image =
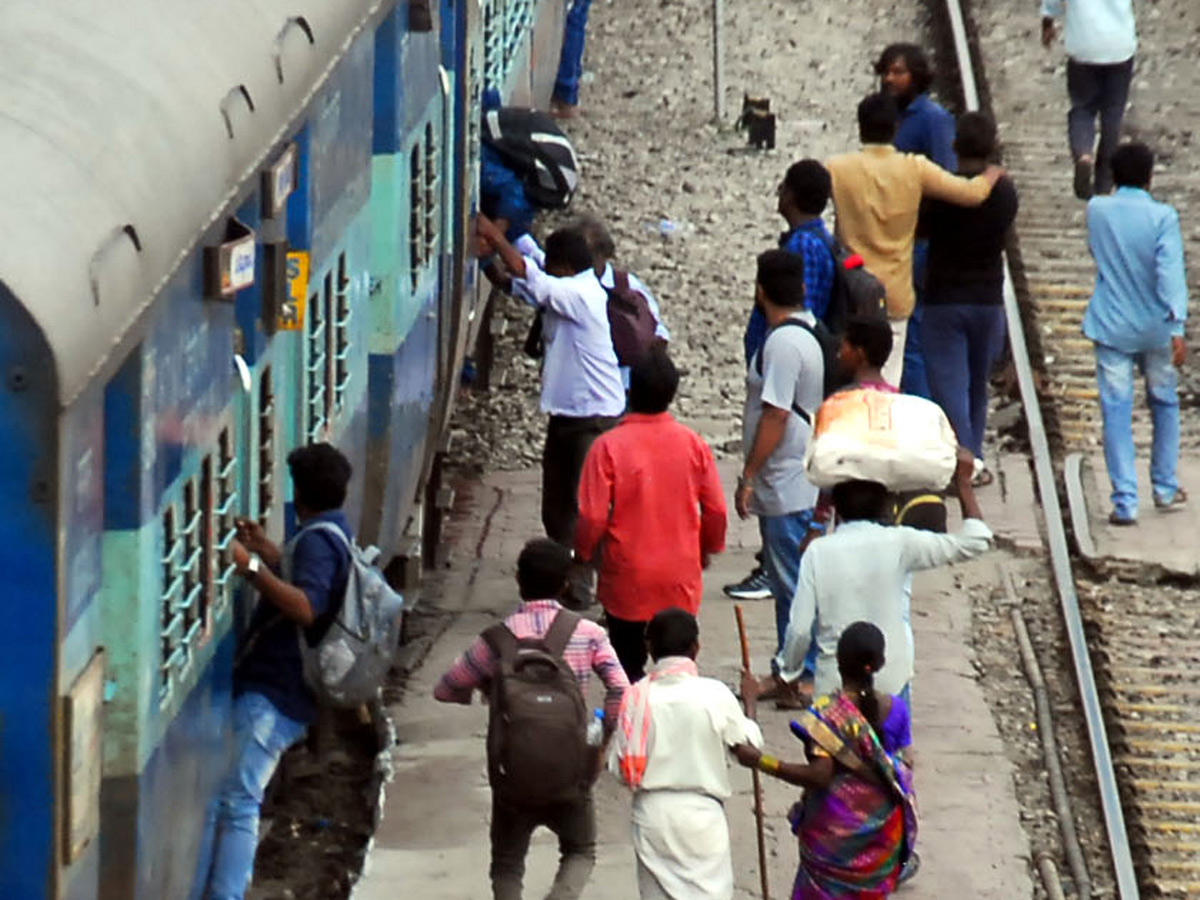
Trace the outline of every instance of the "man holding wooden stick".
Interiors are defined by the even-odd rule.
[[[641,900],[732,900],[733,876],[729,832],[723,806],[732,794],[728,772],[729,752],[740,746],[762,746],[762,735],[756,723],[744,716],[737,697],[719,680],[699,676],[695,660],[700,648],[697,620],[681,608],[659,611],[648,624],[646,635],[653,663],[644,678],[628,689],[622,703],[608,764],[633,790],[633,835]]]

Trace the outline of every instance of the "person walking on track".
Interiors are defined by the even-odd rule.
[[[1179,216],[1173,207],[1154,200],[1149,193],[1155,155],[1145,144],[1135,143],[1120,146],[1112,156],[1112,171],[1117,190],[1112,196],[1092,198],[1087,207],[1088,242],[1097,267],[1095,287],[1083,320],[1083,332],[1094,344],[1106,466],[1112,485],[1110,522],[1115,525],[1135,525],[1139,509],[1132,421],[1135,367],[1143,373],[1154,428],[1150,471],[1155,507],[1164,511],[1186,503],[1187,493],[1177,482],[1180,423],[1177,374],[1187,358],[1184,328],[1187,313],[1188,293]]]
[[[580,479],[579,512],[575,546],[577,560],[594,561],[598,569],[597,599],[604,608],[611,641],[631,683],[643,677],[646,658],[646,625],[656,612],[676,606],[696,614],[702,594],[702,571],[712,555],[724,550],[727,518],[724,496],[712,451],[695,432],[676,421],[667,410],[678,388],[679,374],[663,347],[653,347],[632,369],[628,413],[616,427],[598,438],[587,454]]]
[[[723,805],[732,795],[728,771],[729,751],[746,753],[763,742],[758,725],[745,715],[735,695],[720,680],[699,676],[696,660],[700,647],[697,620],[689,612],[676,608],[659,611],[647,626],[647,640],[654,662],[646,678],[632,686],[622,701],[619,722],[612,744],[608,765],[634,792],[632,816],[640,900],[730,900],[733,895],[733,874],[729,832]]]
[[[1041,0],[1042,44],[1049,49],[1056,37],[1055,18],[1065,14],[1064,42],[1067,54],[1067,84],[1070,106],[1068,117],[1068,139],[1074,162],[1074,192],[1079,199],[1088,200],[1094,193],[1107,194],[1113,187],[1111,157],[1117,146],[1132,79],[1137,40],[1132,0]],[[1096,147],[1096,117],[1100,118],[1100,141]]]
[[[558,601],[567,588],[571,559],[569,550],[549,539],[535,539],[526,544],[517,560],[517,582],[522,603],[500,624],[484,632],[441,678],[434,689],[435,700],[469,705],[477,688],[490,698],[492,710],[488,732],[489,779],[492,789],[490,874],[494,900],[521,900],[525,860],[533,830],[544,825],[557,835],[561,854],[559,868],[546,900],[577,900],[595,864],[596,827],[591,787],[603,757],[603,746],[588,751],[585,739],[589,718],[583,699],[593,672],[605,684],[605,723],[615,722],[628,682],[603,628],[564,609]],[[521,668],[514,664],[518,652],[524,657]],[[529,683],[520,683],[525,671],[531,671]]]

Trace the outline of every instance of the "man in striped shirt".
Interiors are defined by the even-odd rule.
[[[542,824],[558,836],[561,856],[558,874],[547,900],[574,900],[580,895],[594,865],[596,836],[594,810],[590,791],[582,802],[536,806],[520,806],[501,801],[493,791],[491,834],[492,852],[491,872],[494,900],[520,900],[526,854],[532,832]],[[572,555],[564,546],[547,539],[535,539],[526,544],[517,561],[517,579],[521,602],[517,610],[503,621],[516,638],[545,638],[556,616],[564,609],[558,601],[567,587]],[[617,717],[622,697],[629,683],[605,631],[596,623],[580,618],[561,656],[575,675],[584,697],[593,672],[605,685],[605,744]],[[433,692],[438,701],[470,704],[475,689],[488,692],[498,661],[490,644],[481,635],[440,679]]]

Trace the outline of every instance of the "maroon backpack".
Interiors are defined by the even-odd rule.
[[[633,366],[652,347],[656,339],[657,324],[644,294],[631,286],[628,273],[614,268],[614,287],[606,290],[608,296],[607,311],[613,344],[620,366]]]
[[[487,629],[482,636],[497,657],[489,691],[490,711],[487,740],[489,780],[495,794],[508,803],[522,807],[574,801],[586,797],[590,784],[592,754],[586,740],[590,714],[574,672],[563,659],[564,651],[581,617],[561,609],[543,638],[517,638],[503,622]]]

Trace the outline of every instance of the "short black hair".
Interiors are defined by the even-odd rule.
[[[860,682],[865,674],[872,677],[885,663],[886,641],[883,632],[874,624],[864,621],[857,621],[846,627],[839,638],[836,653],[840,675]]]
[[[878,521],[883,519],[886,513],[889,494],[888,488],[878,482],[862,480],[851,480],[836,484],[832,491],[834,507],[840,519],[847,521]]]
[[[682,609],[673,607],[662,610],[655,614],[646,627],[646,639],[651,657],[656,661],[668,656],[690,656],[693,646],[697,643],[699,634],[698,623],[693,615]]]
[[[653,414],[665,412],[676,395],[680,378],[676,367],[670,358],[665,347],[656,342],[632,368],[630,373],[629,410],[634,413]]]
[[[1143,142],[1131,142],[1119,146],[1114,152],[1111,158],[1111,166],[1114,183],[1119,187],[1125,186],[1139,188],[1148,187],[1151,181],[1155,159],[1154,152]]]
[[[311,444],[292,450],[286,459],[294,488],[295,500],[311,512],[318,513],[339,509],[345,502],[348,484],[352,475],[352,466],[344,454],[330,444],[322,442]]]
[[[918,44],[900,42],[888,45],[882,52],[874,68],[877,75],[882,77],[897,59],[903,59],[912,77],[914,94],[924,93],[930,89],[933,79],[933,69],[926,53]]]
[[[593,259],[602,258],[607,261],[615,256],[616,250],[614,241],[605,225],[595,216],[585,214],[580,216],[573,224],[572,228],[579,231],[584,237],[590,249]]]
[[[756,282],[761,286],[769,301],[776,306],[792,308],[802,308],[804,304],[805,287],[804,280],[804,264],[801,256],[781,249],[772,249],[760,254],[757,259]]]
[[[869,144],[890,144],[894,138],[899,120],[899,108],[894,98],[882,91],[867,96],[858,104],[857,115],[861,142]]]
[[[791,195],[794,204],[800,212],[811,215],[819,215],[824,211],[831,194],[831,178],[829,173],[819,161],[810,158],[802,160],[791,165],[784,176],[784,186]]]
[[[545,246],[545,267],[563,267],[575,274],[592,269],[594,265],[592,253],[585,236],[580,230],[569,228],[559,228],[547,238]]]
[[[954,148],[956,153],[960,158],[987,159],[992,156],[996,149],[997,129],[994,120],[985,113],[973,111],[962,114],[957,121]]]
[[[893,345],[893,334],[888,322],[877,318],[861,317],[853,317],[847,321],[842,338],[850,345],[863,351],[869,366],[882,367],[890,356]]]
[[[517,576],[520,595],[523,600],[556,599],[562,594],[567,584],[572,561],[570,552],[565,546],[547,538],[535,538],[526,543],[518,557],[517,566]]]

